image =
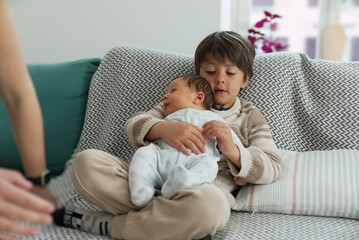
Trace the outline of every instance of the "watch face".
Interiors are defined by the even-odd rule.
[[[51,174],[49,170],[48,169],[42,173],[41,178],[41,185],[44,186],[49,183],[49,182],[51,179]]]
[[[50,182],[51,178],[51,174],[50,170],[46,169],[48,170],[45,170],[45,171],[41,173],[40,177],[31,178],[27,177],[27,179],[33,183],[35,185],[45,186]]]
[[[51,174],[49,170],[45,176],[45,180],[46,184],[51,180]]]

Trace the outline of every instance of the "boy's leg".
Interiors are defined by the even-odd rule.
[[[143,240],[152,239],[160,240],[163,239],[174,240],[179,239],[183,240],[188,239],[199,239],[211,234],[213,235],[216,231],[225,226],[230,216],[230,208],[226,198],[220,189],[213,184],[202,184],[188,190],[180,190],[172,194],[169,199],[160,196],[155,198],[145,207],[138,211],[130,211],[128,214],[115,216],[112,222],[111,237],[118,239],[139,239]]]
[[[220,189],[212,184],[206,184],[200,185],[191,190],[182,190],[174,193],[167,199],[160,197],[156,197],[145,207],[137,211],[131,211],[140,209],[132,204],[128,186],[128,164],[115,157],[110,154],[97,150],[87,150],[79,154],[73,166],[72,178],[76,189],[81,196],[103,209],[116,215],[111,222],[111,237],[121,239],[195,239],[203,237],[209,234],[213,234],[219,229],[225,225],[229,218],[230,212],[230,208],[227,200]]]
[[[128,164],[117,157],[103,151],[90,149],[92,150],[86,150],[78,154],[73,164],[72,169],[71,176],[73,184],[76,190],[85,200],[114,215],[123,214],[140,208],[131,203],[128,180],[128,171],[129,167]]]

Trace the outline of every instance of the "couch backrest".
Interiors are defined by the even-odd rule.
[[[133,113],[141,111],[146,111],[150,109],[160,102],[169,82],[177,76],[194,72],[193,57],[186,55],[164,52],[146,48],[134,46],[121,46],[111,50],[106,54],[101,63],[91,82],[84,126],[79,143],[74,155],[82,150],[91,148],[103,150],[118,156],[125,160],[129,161],[134,153],[135,149],[129,142],[124,132],[124,126],[126,121]]]
[[[313,60],[304,54],[284,52],[278,53],[259,55],[255,58],[254,73],[250,83],[240,95],[251,101],[262,110],[270,125],[277,145],[283,149],[302,151],[311,150],[321,150],[343,148],[352,148],[359,149],[359,62],[339,62],[320,60]]]
[[[98,57],[90,59],[83,59],[75,61],[50,64],[43,64],[29,65],[28,69],[35,87],[41,108],[42,112],[44,127],[46,156],[47,166],[51,171],[53,176],[59,175],[64,169],[64,164],[71,156],[79,141],[83,125],[89,88],[91,80],[101,61]],[[0,98],[0,166],[19,170],[23,171],[23,166],[13,134],[8,114],[2,101]],[[26,118],[21,120],[28,121]]]
[[[298,151],[340,148],[359,148],[359,78],[359,63],[345,63],[310,60],[306,55],[295,53],[277,53],[273,54],[258,55],[255,60],[254,75],[246,89],[240,95],[251,101],[260,108],[267,118],[272,130],[274,138],[279,148]],[[193,56],[172,53],[134,46],[122,46],[113,49],[106,54],[98,70],[94,75],[91,83],[84,127],[76,152],[90,148],[100,149],[121,157],[125,160],[130,160],[135,149],[129,143],[124,133],[124,125],[127,119],[135,112],[148,110],[160,102],[169,82],[176,76],[194,72],[193,61]]]

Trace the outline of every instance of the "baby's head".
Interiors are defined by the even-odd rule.
[[[163,97],[164,102],[163,105],[165,115],[168,115],[178,110],[186,108],[193,108],[201,110],[207,110],[211,108],[213,104],[214,95],[212,91],[211,87],[206,80],[198,75],[184,75],[186,76],[181,76],[172,81],[168,87],[167,92]]]

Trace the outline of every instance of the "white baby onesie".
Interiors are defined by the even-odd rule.
[[[206,138],[206,152],[198,155],[192,153],[188,156],[171,146],[161,139],[156,142],[140,148],[136,151],[132,159],[129,170],[129,183],[131,199],[134,204],[141,207],[146,205],[153,197],[155,192],[155,188],[161,188],[161,192],[164,197],[168,198],[171,194],[179,189],[187,189],[199,184],[206,182],[211,182],[216,178],[218,169],[217,162],[220,158],[215,138]],[[207,122],[213,120],[225,122],[223,118],[213,112],[205,110],[199,110],[191,108],[187,108],[175,112],[167,116],[164,120],[174,122],[185,121],[195,125],[200,128]],[[232,130],[232,138],[235,144],[239,146],[243,144]]]

